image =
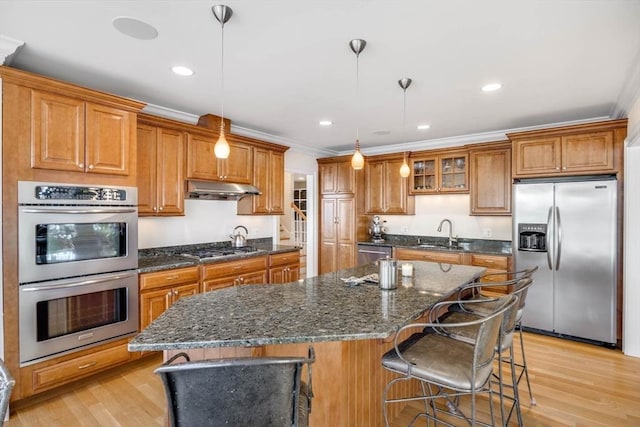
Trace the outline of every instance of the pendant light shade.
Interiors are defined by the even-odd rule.
[[[403,137],[406,143],[406,89],[412,84],[412,79],[408,78],[403,78],[398,81],[399,86],[403,89]],[[410,168],[407,163],[406,152],[403,156],[403,163],[400,168],[400,173],[401,177],[405,178],[409,177],[411,172]]]
[[[230,153],[230,147],[226,139],[224,124],[224,25],[231,17],[233,13],[232,9],[225,5],[214,5],[212,8],[212,12],[217,21],[221,24],[221,70],[220,74],[221,88],[220,92],[221,100],[220,130],[219,137],[214,147],[214,153],[216,158],[221,159],[227,159]]]
[[[360,152],[359,133],[359,125],[358,127],[359,118],[359,55],[364,49],[366,45],[366,41],[361,39],[354,39],[349,42],[349,46],[356,56],[356,94],[357,114],[356,120],[357,124],[356,129],[356,135],[355,152],[351,160],[352,167],[356,170],[361,170],[364,166],[364,158]]]

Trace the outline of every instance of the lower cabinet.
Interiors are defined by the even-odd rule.
[[[268,256],[260,256],[233,261],[205,265],[201,265],[202,273],[202,291],[205,292],[243,284],[263,284],[267,283],[268,275]]]
[[[140,290],[140,330],[146,328],[151,322],[182,297],[197,294],[199,291],[199,271],[197,266],[165,271],[141,274],[139,278]]]
[[[269,266],[269,283],[286,283],[299,280],[300,272],[300,254],[298,250],[294,252],[290,252],[272,255],[270,255]]]
[[[395,258],[402,260],[410,260],[455,264],[464,264],[463,253],[453,252],[430,251],[414,249],[395,248]]]

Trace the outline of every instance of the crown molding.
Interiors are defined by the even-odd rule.
[[[507,140],[506,134],[520,132],[589,123],[611,119],[608,117],[595,117],[587,119],[571,121],[559,122],[548,124],[502,130],[480,133],[426,140],[417,141],[408,143],[396,144],[362,149],[363,155],[373,155],[412,151],[455,147],[496,141]],[[352,151],[341,151],[337,155],[346,155],[352,153]]]
[[[197,125],[199,118],[197,115],[176,110],[168,108],[153,104],[146,104],[144,108],[140,111],[146,113],[163,117],[168,119],[172,119],[184,122],[195,125]]]
[[[0,65],[9,65],[15,54],[24,46],[24,42],[19,40],[8,37],[0,34]]]
[[[640,51],[639,51],[634,62],[633,63],[616,101],[610,113],[610,117],[613,119],[626,118],[636,102],[640,102]]]

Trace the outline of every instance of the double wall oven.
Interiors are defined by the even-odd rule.
[[[25,365],[136,333],[138,328],[137,229],[137,191],[136,187],[94,186],[83,186],[22,181],[18,184],[19,288],[19,308],[20,364]]]

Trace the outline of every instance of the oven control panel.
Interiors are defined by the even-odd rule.
[[[106,205],[121,205],[137,206],[137,188],[133,187],[104,186],[98,185],[86,186],[67,184],[23,181],[19,181],[18,186],[18,202],[22,205],[37,205],[41,204],[46,205],[68,205],[83,204]]]
[[[90,187],[70,186],[36,186],[35,191],[35,197],[40,200],[92,200],[99,201],[126,200],[126,191],[113,188]]]

